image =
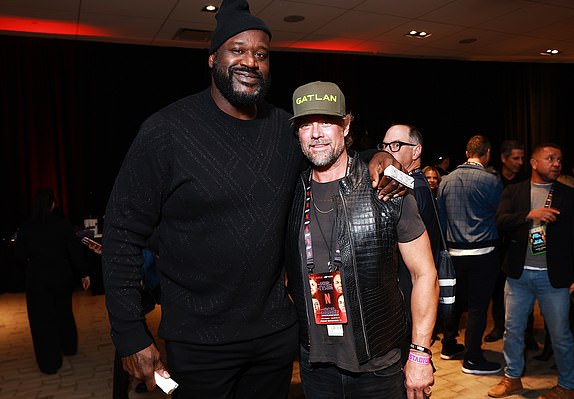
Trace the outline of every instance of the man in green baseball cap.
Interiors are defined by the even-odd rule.
[[[288,287],[299,317],[300,346],[300,373],[306,397],[317,399],[344,397],[377,398],[422,398],[430,396],[434,380],[429,348],[438,304],[438,281],[427,233],[418,212],[415,199],[411,194],[384,202],[377,199],[370,181],[368,168],[358,155],[347,148],[352,115],[346,112],[345,96],[337,85],[329,82],[312,82],[296,89],[293,95],[293,125],[303,153],[311,163],[311,167],[302,173],[296,188],[286,234],[285,262],[289,278]],[[398,264],[398,249],[412,277],[412,343],[403,374],[400,345],[406,334],[406,322],[402,296],[397,282]]]
[[[343,137],[334,136],[333,145],[327,146],[316,143],[312,146],[304,146],[301,141],[301,147],[304,154],[311,162],[319,162],[323,165],[328,165],[331,161],[341,158],[343,152],[346,152],[345,144],[350,145],[352,141],[349,132],[350,124],[353,115],[345,113],[345,96],[335,83],[317,81],[301,86],[294,91],[293,98],[293,107],[294,115],[290,120],[295,124],[297,131],[304,130],[307,126],[306,122],[316,120],[320,120],[323,126],[328,123],[333,127],[337,126],[343,129]]]
[[[106,209],[103,260],[104,280],[113,341],[121,357],[124,369],[154,390],[156,373],[165,378],[172,377],[179,385],[171,397],[184,398],[287,399],[297,344],[297,326],[292,304],[285,291],[283,267],[284,234],[291,196],[304,161],[297,142],[291,133],[290,114],[264,101],[270,82],[270,30],[260,18],[251,14],[247,0],[223,0],[216,18],[217,23],[207,61],[211,71],[211,82],[206,89],[178,100],[150,116],[143,124],[120,170]],[[159,331],[166,347],[168,370],[146,327],[142,309],[139,276],[142,249],[152,233],[157,231],[161,259],[161,284],[170,287],[162,291],[162,318]],[[389,154],[380,151],[373,158],[373,186],[380,181],[383,195],[391,197],[402,190],[380,174],[388,163],[399,163]]]
[[[304,85],[296,89],[293,95],[293,105],[294,115],[291,120],[307,115],[319,114],[324,115],[341,116],[345,116],[345,99],[344,95],[336,84],[328,82],[315,81]]]

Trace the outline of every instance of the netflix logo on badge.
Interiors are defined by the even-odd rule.
[[[344,295],[341,280],[340,271],[327,273],[309,274],[309,282],[311,290],[311,294],[316,324],[342,324],[347,323],[347,318]]]

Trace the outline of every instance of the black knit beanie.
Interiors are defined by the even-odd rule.
[[[260,30],[266,32],[271,39],[271,32],[263,21],[250,13],[249,6],[246,0],[223,0],[221,6],[216,15],[217,25],[212,37],[209,54],[213,53],[226,41],[230,38],[246,30]]]

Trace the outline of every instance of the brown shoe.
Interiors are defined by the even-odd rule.
[[[495,398],[502,398],[523,391],[524,389],[520,378],[511,378],[505,375],[499,383],[491,388],[488,392],[488,396]]]
[[[543,395],[539,396],[537,399],[574,399],[574,390],[564,388],[557,385]]]

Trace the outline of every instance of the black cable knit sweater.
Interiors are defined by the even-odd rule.
[[[297,176],[301,170],[302,154],[288,121],[289,114],[268,104],[259,105],[257,119],[249,121],[239,120],[222,112],[211,98],[209,89],[174,103],[153,115],[143,124],[124,161],[110,197],[105,216],[103,264],[107,306],[110,316],[113,341],[123,357],[144,348],[152,342],[143,328],[144,319],[139,290],[141,251],[152,232],[157,229],[159,241],[159,264],[162,275],[161,290],[162,319],[159,332],[165,340],[204,344],[230,343],[260,337],[283,329],[295,323],[295,315],[285,292],[282,268],[285,226]]]

